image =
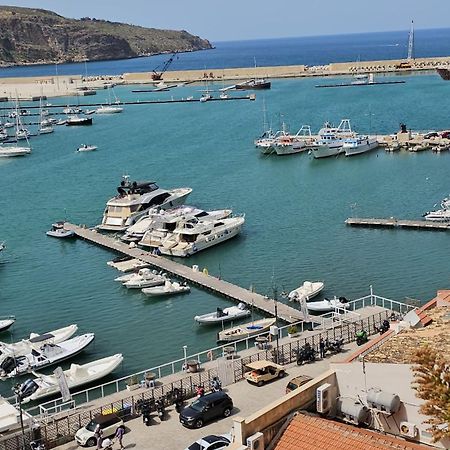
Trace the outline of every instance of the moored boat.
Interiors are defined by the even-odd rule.
[[[379,147],[379,143],[375,137],[365,136],[358,136],[356,137],[344,139],[343,148],[346,156],[351,156],[360,154],[368,152],[375,149]]]
[[[155,274],[149,269],[140,269],[139,273],[135,274],[131,277],[127,281],[123,282],[123,286],[129,289],[139,289],[164,285],[168,281],[166,274]]]
[[[14,324],[16,320],[15,316],[10,316],[6,317],[0,317],[0,332],[2,332],[6,331]]]
[[[324,287],[324,283],[319,281],[313,282],[305,281],[301,286],[291,291],[288,295],[289,301],[298,301],[299,303],[302,299],[308,300],[318,295],[322,291]]]
[[[209,313],[195,316],[194,319],[196,321],[203,324],[213,324],[226,322],[239,319],[250,316],[251,312],[244,303],[240,303],[236,306],[229,307],[223,309],[218,307],[216,311]]]
[[[177,282],[172,282],[168,280],[161,286],[150,287],[142,289],[142,293],[143,293],[147,296],[151,297],[162,296],[166,296],[173,295],[190,292],[190,287],[184,282],[181,284]]]
[[[31,371],[49,366],[72,357],[84,350],[96,337],[92,332],[63,341],[58,344],[46,343],[42,344],[39,342],[32,344],[30,351],[22,356],[8,356],[0,363],[0,378],[3,379],[11,378]]]
[[[94,151],[98,149],[98,147],[94,145],[82,144],[81,146],[77,148],[77,152],[85,152]]]
[[[336,309],[347,309],[349,306],[347,299],[344,297],[335,298],[330,300],[325,298],[323,301],[309,302],[306,305],[309,311],[318,312],[330,312]]]
[[[8,145],[1,144],[0,147],[0,157],[10,157],[23,156],[27,155],[31,153],[31,149],[30,147],[11,145],[6,146]]]
[[[81,126],[92,125],[94,120],[90,117],[69,116],[65,121],[65,125],[68,126]]]
[[[71,364],[70,369],[63,371],[69,390],[100,379],[108,375],[122,363],[123,359],[122,353],[93,361],[83,365]],[[35,373],[36,379],[28,379],[20,385],[19,391],[22,403],[26,403],[30,401],[39,400],[46,397],[60,393],[60,387],[56,375],[47,375]]]
[[[46,235],[49,236],[59,238],[67,238],[74,237],[76,233],[72,230],[66,230],[64,227],[64,222],[56,222],[52,224],[52,228],[46,232]]]
[[[239,340],[259,334],[268,331],[272,325],[276,324],[276,318],[265,318],[241,325],[224,330],[218,333],[218,342],[227,342]]]
[[[121,107],[110,105],[101,105],[100,107],[95,110],[96,114],[112,114],[119,113],[123,112],[123,108]]]
[[[332,127],[330,123],[326,122],[318,134],[318,140],[316,145],[311,147],[312,153],[316,159],[340,155],[338,154],[344,153],[343,144],[346,139],[355,137],[357,135],[352,131],[349,119],[343,119],[337,128]]]

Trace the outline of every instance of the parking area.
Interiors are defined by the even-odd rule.
[[[292,364],[286,366],[287,377],[273,381],[261,387],[250,384],[244,380],[229,386],[224,389],[233,400],[234,408],[230,417],[209,423],[200,429],[188,429],[180,425],[178,415],[173,406],[167,409],[167,418],[162,423],[154,412],[151,426],[144,426],[141,417],[126,422],[127,431],[124,437],[124,445],[126,449],[149,450],[182,450],[198,439],[209,434],[216,434],[229,433],[232,426],[233,417],[240,416],[245,417],[251,414],[284,395],[287,383],[293,377],[301,375],[317,376],[329,368],[329,364],[343,359],[358,347],[353,343],[344,347],[344,352],[315,362],[315,363],[299,366]],[[61,450],[73,450],[81,448],[74,442],[57,447]],[[112,448],[119,449],[118,443]]]

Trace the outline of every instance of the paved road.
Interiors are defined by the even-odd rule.
[[[322,373],[329,368],[329,364],[343,359],[357,347],[354,343],[345,347],[345,352],[315,363],[299,367],[294,364],[286,366],[288,374],[286,378],[272,382],[260,388],[249,384],[245,380],[229,386],[225,389],[233,400],[235,407],[231,417],[210,423],[199,430],[186,429],[179,423],[178,416],[173,407],[167,409],[169,418],[162,422],[155,418],[152,426],[146,427],[139,418],[126,422],[127,432],[124,437],[124,444],[126,449],[145,450],[182,450],[196,440],[208,434],[229,433],[232,426],[233,416],[241,416],[245,417],[255,412],[284,394],[286,385],[290,378],[303,374],[314,377]],[[73,442],[58,447],[59,450],[75,450],[81,448]],[[117,443],[113,448],[118,449]]]

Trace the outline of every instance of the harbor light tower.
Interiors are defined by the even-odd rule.
[[[414,59],[414,21],[411,21],[411,28],[409,33],[408,48],[408,54],[407,59],[410,60]]]

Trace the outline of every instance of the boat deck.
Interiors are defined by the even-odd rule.
[[[392,217],[387,219],[380,218],[348,218],[345,222],[346,224],[351,226],[372,227],[406,228],[426,230],[435,230],[446,231],[450,230],[450,223],[433,222],[422,220],[400,220]]]
[[[281,302],[276,301],[260,294],[253,292],[208,274],[198,271],[196,271],[189,267],[166,258],[152,254],[137,247],[131,248],[125,243],[107,235],[102,234],[93,229],[85,228],[67,222],[63,224],[65,229],[74,231],[77,236],[98,245],[142,261],[153,267],[166,272],[182,280],[207,290],[211,292],[256,308],[269,315],[275,316],[275,304],[277,304],[277,317],[287,323],[292,323],[303,321],[321,323],[315,316],[305,317],[302,312]]]

